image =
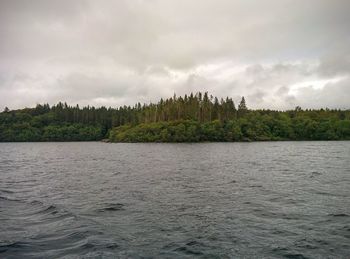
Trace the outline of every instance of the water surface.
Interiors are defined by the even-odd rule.
[[[350,142],[279,142],[245,143],[159,144],[107,144],[96,142],[75,143],[0,143],[0,258],[93,258],[97,257],[110,258],[265,258],[347,258],[350,254]]]

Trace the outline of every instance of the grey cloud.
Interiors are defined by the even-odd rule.
[[[297,103],[300,106],[304,108],[319,108],[321,102],[323,107],[333,108],[349,109],[350,91],[350,79],[349,77],[336,83],[331,83],[327,84],[324,88],[320,89],[315,89],[311,86],[302,88],[296,97]]]
[[[276,90],[274,95],[274,99],[281,100],[285,103],[285,109],[292,108],[297,105],[296,104],[297,100],[295,96],[289,93],[290,92],[290,88],[286,86],[281,86]]]
[[[150,66],[146,68],[145,73],[152,75],[164,76],[169,77],[170,75],[169,71],[164,67],[162,66]]]
[[[276,95],[282,96],[288,94],[289,90],[289,88],[285,86],[282,86],[280,87],[275,91]]]
[[[347,14],[340,11],[349,6],[345,1],[337,0],[331,5],[326,1],[305,1],[297,3],[293,1],[279,1],[271,0],[266,2],[230,1],[197,1],[139,1],[135,2],[125,1],[106,1],[102,3],[94,1],[77,2],[57,1],[29,1],[15,1],[1,3],[9,14],[2,19],[3,29],[11,25],[11,30],[5,30],[4,37],[8,44],[7,51],[11,50],[11,43],[17,43],[22,54],[32,55],[49,54],[51,50],[60,54],[91,51],[100,55],[109,55],[126,64],[142,67],[152,63],[178,68],[192,66],[220,58],[259,59],[281,58],[285,59],[307,51],[311,54],[316,50],[324,50],[334,38],[345,39],[347,30],[342,23],[350,22]],[[29,17],[17,20],[20,13],[31,13]],[[76,17],[71,22],[65,22],[69,17]]]
[[[246,71],[247,75],[254,76],[260,76],[264,71],[264,67],[260,64],[257,64],[249,66],[246,68]]]
[[[350,45],[348,33],[350,2],[346,0],[311,0],[307,1],[295,0],[240,1],[224,0],[213,1],[187,0],[118,1],[66,0],[57,1],[33,0],[2,0],[0,6],[0,106],[20,107],[38,102],[53,102],[59,98],[76,102],[117,105],[138,101],[156,100],[174,93],[183,94],[192,91],[207,90],[218,96],[250,96],[252,106],[282,108],[293,106],[301,96],[294,96],[290,93],[277,93],[281,86],[289,88],[298,83],[349,75],[350,65],[349,61]],[[218,72],[196,71],[200,67],[219,64]],[[228,61],[243,71],[236,72],[225,65]],[[327,104],[320,102],[319,107]]]
[[[264,102],[264,98],[266,95],[266,93],[260,89],[256,89],[254,93],[247,96],[247,100],[249,100],[251,102],[259,105]]]
[[[329,76],[347,75],[350,74],[350,54],[349,56],[333,57],[323,61],[320,66],[320,72],[322,75]]]

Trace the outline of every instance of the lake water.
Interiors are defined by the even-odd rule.
[[[277,142],[243,143],[161,144],[108,144],[96,142],[68,143],[0,143],[0,258],[195,258],[350,258],[350,142],[334,142]]]

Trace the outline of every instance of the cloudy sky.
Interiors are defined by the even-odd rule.
[[[73,0],[0,0],[0,110],[7,106],[11,109],[34,106],[38,103],[55,103],[66,100],[68,104],[116,106],[155,101],[159,98],[199,91],[206,91],[219,97],[230,96],[237,102],[243,94],[250,108],[289,109],[298,105],[304,108],[350,108],[350,0],[186,0]]]

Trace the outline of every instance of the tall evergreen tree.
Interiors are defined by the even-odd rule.
[[[247,113],[248,109],[246,105],[246,102],[244,96],[243,96],[239,105],[238,104],[238,109],[237,114],[239,118],[244,116]]]

